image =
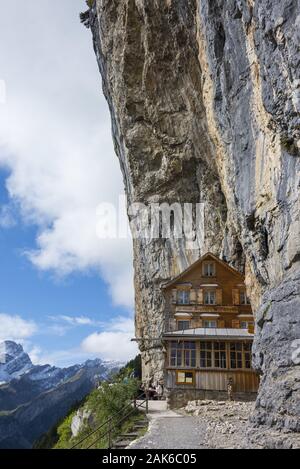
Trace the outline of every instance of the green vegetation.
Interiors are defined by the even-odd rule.
[[[116,380],[122,380],[129,376],[133,376],[139,380],[141,380],[142,373],[141,366],[141,355],[137,355],[134,359],[128,362],[125,367],[121,368],[120,370],[115,377]]]
[[[58,427],[57,430],[57,434],[59,438],[58,441],[55,446],[61,448],[68,447],[72,436],[71,427],[72,420],[76,413],[74,410]]]
[[[95,0],[86,0],[86,3],[89,8],[87,11],[81,12],[79,16],[80,18],[81,23],[85,25],[88,29],[90,26],[90,9],[94,6]]]
[[[58,429],[63,425],[63,423],[68,421],[68,417],[71,416],[71,422],[74,415],[76,414],[77,410],[83,406],[87,398],[82,399],[84,400],[79,401],[72,406],[69,411],[68,415],[62,418],[57,422],[55,426],[51,428],[48,432],[43,435],[37,440],[33,446],[33,449],[49,449],[53,448],[59,439]],[[69,425],[69,433],[71,438],[71,429]]]
[[[35,444],[35,448],[46,448],[63,449],[70,448],[81,441],[83,438],[87,437],[85,441],[78,445],[78,448],[86,448],[92,445],[92,448],[102,449],[108,447],[108,435],[104,435],[108,430],[107,420],[111,419],[112,435],[113,439],[132,430],[137,421],[144,420],[144,414],[132,408],[131,401],[137,396],[140,383],[139,379],[141,372],[141,362],[139,356],[131,361],[108,381],[102,382],[98,388],[93,391],[81,404],[72,409],[66,418],[62,420]],[[72,420],[79,408],[89,412],[90,416],[83,424],[80,433],[75,437],[72,436],[71,427]],[[91,432],[101,426],[93,435],[88,436]],[[143,429],[139,432],[142,436]]]

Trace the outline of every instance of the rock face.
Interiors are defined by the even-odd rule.
[[[33,366],[29,356],[24,351],[21,345],[17,344],[12,341],[5,341],[0,344],[0,384],[4,382],[8,382],[14,379],[19,377],[23,374],[30,370]]]
[[[85,424],[89,424],[91,426],[92,422],[92,418],[91,411],[84,409],[80,408],[76,413],[76,415],[72,418],[71,427],[72,436],[75,437],[79,434]]]
[[[9,341],[0,344],[0,376],[6,377],[6,382],[0,385],[0,448],[30,448],[36,439],[46,432],[61,418],[67,413],[74,404],[82,400],[100,380],[107,378],[111,371],[115,371],[120,367],[116,364],[103,362],[99,359],[87,361],[84,365],[76,365],[62,369],[48,365],[36,366],[32,364],[29,357],[23,350],[22,346]]]
[[[134,252],[136,303],[136,333],[142,353],[145,379],[158,379],[162,374],[164,355],[160,339],[164,321],[160,284],[178,273],[208,250],[228,260],[233,266],[245,270],[248,292],[257,321],[254,355],[255,366],[264,374],[252,422],[258,434],[272,427],[277,431],[299,432],[300,395],[299,344],[300,333],[299,302],[300,268],[300,205],[299,194],[300,178],[299,135],[300,87],[299,46],[300,6],[297,0],[270,1],[236,0],[95,0],[85,21],[92,29],[96,54],[103,81],[103,88],[110,108],[116,153],[119,158],[129,205],[134,202],[151,203],[205,203],[205,236],[197,249],[190,250],[186,239],[134,239]],[[272,446],[271,439],[266,437],[266,445]]]

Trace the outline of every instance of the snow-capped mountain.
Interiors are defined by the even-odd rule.
[[[71,366],[66,368],[60,368],[48,365],[33,365],[29,357],[24,351],[22,346],[11,341],[0,342],[0,448],[30,448],[35,440],[48,430],[62,417],[66,414],[75,403],[81,400],[101,381],[107,379],[110,374],[121,367],[121,363],[111,362],[104,362],[100,359],[90,360],[83,364]]]
[[[0,384],[11,381],[13,379],[18,378],[27,372],[32,369],[33,365],[28,354],[24,352],[22,346],[11,341],[6,341],[1,343],[0,344]]]

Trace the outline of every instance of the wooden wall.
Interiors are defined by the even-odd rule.
[[[233,392],[257,393],[259,383],[259,376],[253,370],[245,371],[240,371],[214,370],[209,371],[203,370],[195,370],[195,385],[176,385],[176,369],[167,369],[166,374],[166,387],[169,389],[193,389],[217,391],[227,391],[228,378],[233,378]]]
[[[202,263],[200,263],[184,275],[177,283],[172,285],[165,290],[170,297],[170,302],[172,305],[172,291],[176,286],[180,287],[184,283],[189,283],[192,289],[199,289],[200,285],[211,284],[218,284],[220,289],[222,289],[222,299],[221,303],[224,305],[234,305],[234,290],[238,289],[245,290],[244,279],[242,275],[229,269],[221,263],[213,260],[211,261],[216,263],[216,275],[213,277],[206,277],[202,275]],[[195,304],[201,304],[201,300],[199,299],[199,295],[196,295]],[[208,257],[206,260],[210,260]]]
[[[239,328],[241,319],[237,316],[240,314],[252,315],[251,304],[243,305],[239,304],[239,291],[245,291],[244,278],[240,273],[230,270],[222,263],[218,262],[211,258],[212,262],[215,262],[216,268],[216,273],[215,277],[204,277],[202,274],[202,263],[198,264],[188,272],[175,284],[170,285],[164,292],[165,300],[165,331],[177,330],[176,319],[180,319],[179,313],[191,313],[191,328],[202,327],[204,318],[200,314],[212,314],[210,319],[214,319],[214,314],[219,314],[218,323],[218,328]],[[217,287],[208,287],[216,290],[216,305],[203,305],[205,286],[213,284]],[[181,305],[176,303],[177,293],[178,289],[186,289],[190,291],[190,304],[186,305]],[[178,316],[175,319],[175,312]],[[209,256],[206,260],[210,260]]]

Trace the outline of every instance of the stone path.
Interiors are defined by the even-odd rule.
[[[149,412],[147,416],[150,421],[149,429],[145,436],[134,442],[126,448],[143,449],[255,449],[270,448],[274,449],[289,448],[300,449],[300,442],[299,433],[290,433],[285,435],[274,430],[272,432],[261,430],[255,441],[249,440],[248,429],[248,420],[254,409],[255,402],[238,402],[198,400],[189,402],[187,406],[177,412],[168,410],[166,401],[149,401]]]
[[[166,401],[149,401],[149,412],[146,416],[150,419],[149,429],[145,436],[133,443],[127,448],[134,449],[205,449],[205,440],[206,424],[195,417],[181,415],[173,411],[167,409]]]

